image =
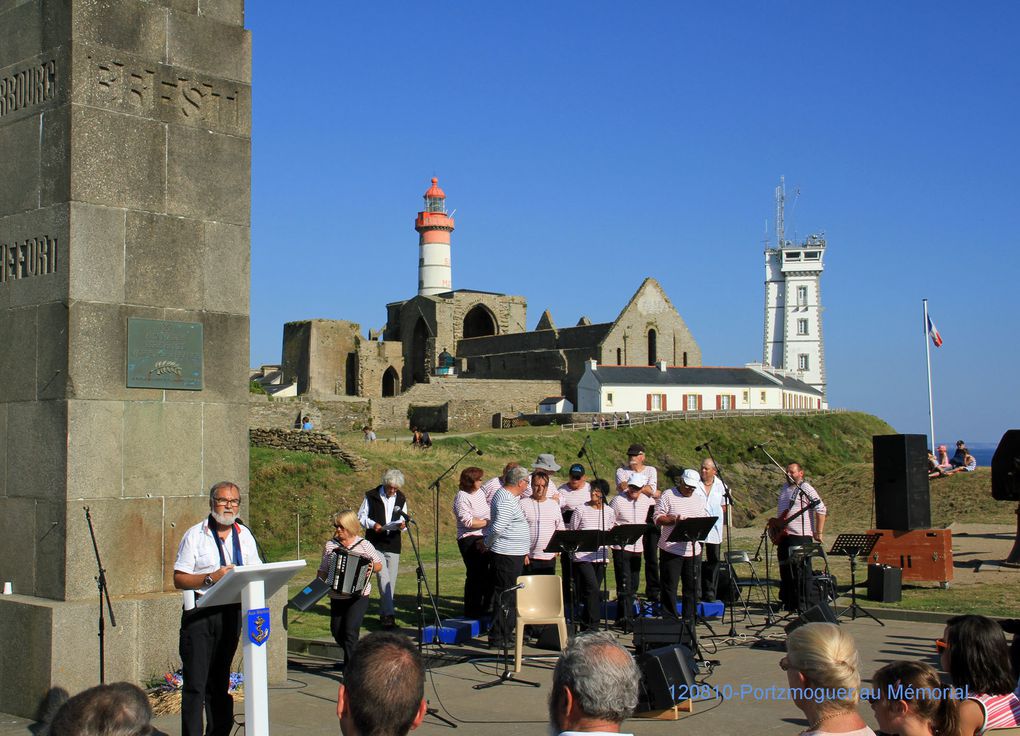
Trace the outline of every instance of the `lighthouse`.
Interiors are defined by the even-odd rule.
[[[419,235],[418,296],[429,296],[452,291],[452,281],[450,234],[454,229],[454,220],[446,212],[445,200],[446,195],[438,185],[438,178],[432,177],[431,186],[424,194],[424,210],[418,213],[415,222],[415,228]]]

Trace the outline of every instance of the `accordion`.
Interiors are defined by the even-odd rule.
[[[339,547],[331,554],[327,571],[326,581],[332,590],[338,593],[349,595],[359,595],[363,594],[371,575],[373,565],[371,559],[351,553]]]

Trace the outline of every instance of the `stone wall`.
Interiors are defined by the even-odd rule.
[[[327,432],[280,429],[252,428],[249,433],[250,446],[327,455],[341,459],[354,470],[360,470],[368,467],[365,460],[343,448],[335,436]]]
[[[348,365],[348,356],[356,354],[360,337],[360,325],[348,321],[315,319],[286,323],[284,327],[282,368],[285,382],[297,381],[299,393],[314,396],[357,395],[357,370]]]
[[[301,416],[308,415],[316,429],[333,432],[344,432],[358,429],[372,423],[372,404],[370,400],[357,397],[340,397],[318,400],[303,397],[282,399],[276,398],[270,399],[262,394],[249,394],[249,426],[253,428],[282,429],[294,429]]]

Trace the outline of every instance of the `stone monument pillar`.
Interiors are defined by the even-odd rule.
[[[83,507],[89,506],[107,575],[117,627],[106,626],[106,679],[140,683],[179,665],[177,642],[181,596],[173,591],[172,568],[180,536],[208,513],[208,488],[219,479],[235,480],[243,491],[242,518],[247,518],[247,373],[249,332],[251,36],[243,27],[243,0],[0,0],[0,376],[0,581],[12,581],[14,594],[0,596],[0,711],[30,716],[52,686],[75,692],[99,682],[97,571]],[[279,679],[285,665],[285,637],[276,600],[271,672]]]

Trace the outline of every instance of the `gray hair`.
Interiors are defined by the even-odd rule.
[[[393,487],[403,489],[405,482],[405,478],[402,472],[397,469],[389,469],[382,475],[382,485],[385,487]]]
[[[62,705],[55,715],[49,729],[50,736],[145,736],[154,732],[151,725],[152,710],[145,693],[136,686],[125,681],[92,687],[75,696]]]
[[[712,468],[717,470],[717,466],[714,460],[709,457],[707,457],[702,460],[702,466],[709,464]]]
[[[211,503],[216,496],[217,492],[225,488],[234,488],[240,495],[240,489],[236,484],[230,481],[219,481],[211,487],[209,497]]]
[[[516,466],[507,471],[503,480],[505,486],[510,487],[515,486],[529,477],[531,473],[528,469],[521,466]]]
[[[620,723],[633,714],[638,701],[638,691],[641,674],[631,654],[619,644],[613,636],[605,632],[583,634],[575,638],[556,662],[549,708],[552,712],[565,687],[571,690],[583,713],[592,718]]]

